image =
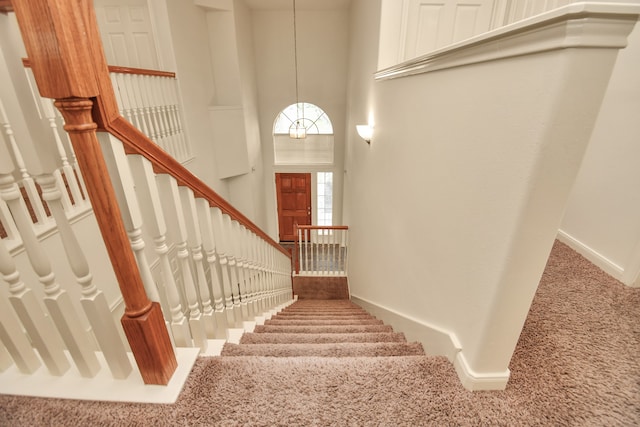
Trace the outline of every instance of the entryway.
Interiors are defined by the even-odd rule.
[[[292,242],[296,240],[294,225],[311,225],[311,173],[276,173],[276,189],[278,213],[279,239],[282,242]]]

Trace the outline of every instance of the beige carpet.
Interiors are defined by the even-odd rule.
[[[512,375],[506,391],[471,393],[462,388],[451,365],[446,359],[425,357],[400,334],[384,332],[344,333],[327,331],[302,333],[263,332],[245,335],[240,345],[225,348],[225,357],[199,359],[177,403],[173,405],[123,404],[0,396],[0,426],[74,426],[97,425],[156,426],[190,425],[239,426],[431,426],[495,426],[640,426],[640,290],[625,287],[609,277],[562,244],[556,243],[510,366]],[[359,344],[350,338],[368,335],[394,337],[394,341]],[[297,313],[291,320],[326,320],[326,315]],[[397,348],[385,353],[384,346],[407,345],[403,351]],[[271,337],[271,342],[260,344],[258,337]],[[353,314],[360,320],[367,315]]]

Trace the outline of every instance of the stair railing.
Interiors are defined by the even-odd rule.
[[[348,226],[325,226],[295,225],[296,238],[294,251],[295,257],[295,269],[296,275],[305,276],[347,276],[348,262]]]
[[[242,322],[291,298],[290,255],[263,231],[186,169],[160,145],[187,153],[179,138],[172,138],[169,129],[179,129],[179,115],[155,102],[156,108],[118,102],[112,84],[120,79],[109,74],[91,2],[72,0],[24,1],[13,4],[38,90],[42,97],[53,99],[63,118],[89,198],[122,294],[125,310],[121,322],[144,383],[166,385],[177,367],[173,344],[206,348],[208,339],[223,336],[226,327],[241,326]],[[6,251],[0,250],[0,272],[18,294],[24,289]],[[39,269],[49,297],[58,297],[60,290],[47,266],[46,257],[41,257]],[[83,263],[79,262],[73,268],[86,296],[93,298],[94,291]],[[41,180],[46,201],[57,201],[54,185],[49,178]],[[144,128],[155,134],[157,145],[119,114],[121,110]],[[38,172],[36,181],[57,163],[40,155],[35,158],[48,165]],[[4,197],[11,214],[24,204],[12,196]],[[65,317],[66,309],[52,307],[45,301],[50,312],[55,310],[69,326],[74,321]],[[30,224],[23,221],[15,227],[22,236],[29,235]],[[149,254],[157,256],[157,275],[147,260]],[[68,369],[60,356],[59,368],[49,371],[55,374]],[[69,248],[79,248],[78,239],[71,233]],[[65,344],[69,347],[89,348],[78,340]],[[130,87],[124,78],[124,87],[131,104]],[[80,354],[75,365],[83,363],[91,368],[91,360],[80,362]],[[5,362],[7,353],[0,350],[0,362]],[[44,154],[52,151],[51,144],[42,147]],[[64,347],[57,341],[53,349],[59,350]],[[60,213],[62,204],[56,202],[56,212]],[[172,263],[171,250],[179,263]],[[56,222],[64,216],[54,213]],[[121,99],[124,90],[118,85]]]

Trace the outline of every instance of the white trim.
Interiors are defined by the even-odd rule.
[[[82,201],[69,212],[65,212],[70,225],[72,225],[94,214],[91,204],[87,201]],[[40,243],[54,235],[58,234],[58,228],[52,217],[48,217],[50,220],[45,224],[34,224],[34,230]],[[14,257],[25,251],[23,243],[19,235],[17,236],[19,239],[4,239],[11,254]]]
[[[44,365],[33,374],[22,374],[15,365],[0,374],[0,394],[22,395],[27,396],[53,398],[121,402],[160,403],[165,404],[175,403],[194,364],[199,352],[199,348],[176,348],[176,357],[179,365],[167,385],[145,385],[136,367],[126,379],[119,380],[113,379],[101,352],[96,352],[102,368],[94,378],[83,378],[75,367],[60,377],[50,375]],[[136,366],[134,356],[129,352],[129,357],[133,366]]]
[[[602,48],[622,48],[626,46],[628,34],[637,20],[640,13],[640,5],[587,2],[585,3],[574,3],[482,34],[437,50],[433,52],[377,72],[375,76],[376,80],[384,80],[456,67],[560,49],[593,47]]]
[[[510,377],[510,372],[508,368],[505,372],[487,373],[477,373],[471,369],[462,351],[457,353],[455,361],[453,363],[459,378],[462,384],[466,389],[471,391],[492,390],[504,390]]]
[[[453,363],[461,383],[465,388],[471,391],[486,390],[504,390],[510,376],[510,370],[494,373],[479,373],[470,368],[463,353],[461,344],[454,333],[436,326],[400,313],[357,296],[351,295],[352,301],[359,305],[378,318],[393,327],[395,331],[404,333],[408,340],[421,342],[426,353],[435,356],[445,356]]]
[[[351,300],[365,309],[370,313],[391,326],[398,332],[403,332],[408,340],[422,343],[426,353],[430,355],[444,356],[453,362],[457,353],[461,351],[461,346],[457,338],[454,334],[439,327],[397,312],[393,310],[352,294]]]
[[[624,275],[625,269],[618,265],[594,249],[570,235],[563,230],[559,230],[557,236],[558,240],[567,245],[576,251],[605,272],[620,281]]]

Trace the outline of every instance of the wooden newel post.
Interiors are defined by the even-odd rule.
[[[94,211],[99,226],[125,302],[125,312],[121,322],[145,384],[167,384],[177,366],[175,357],[159,304],[153,303],[148,299],[121,217],[114,190],[108,177],[107,167],[96,134],[97,125],[93,122],[91,114],[93,103],[90,99],[71,98],[56,101],[55,105],[61,112],[65,120],[65,130],[69,133]]]
[[[119,208],[96,133],[97,125],[93,117],[101,107],[93,101],[102,97],[113,99],[112,87],[99,83],[100,79],[108,81],[108,72],[100,46],[95,47],[97,30],[90,0],[14,0],[13,5],[40,94],[44,97],[56,99],[55,105],[61,112],[66,122],[65,129],[69,134],[94,212],[123,296],[125,308],[122,324],[142,377],[146,384],[167,384],[178,365],[159,305],[150,301],[146,295],[138,268],[121,216]],[[107,86],[111,93],[102,94]]]

